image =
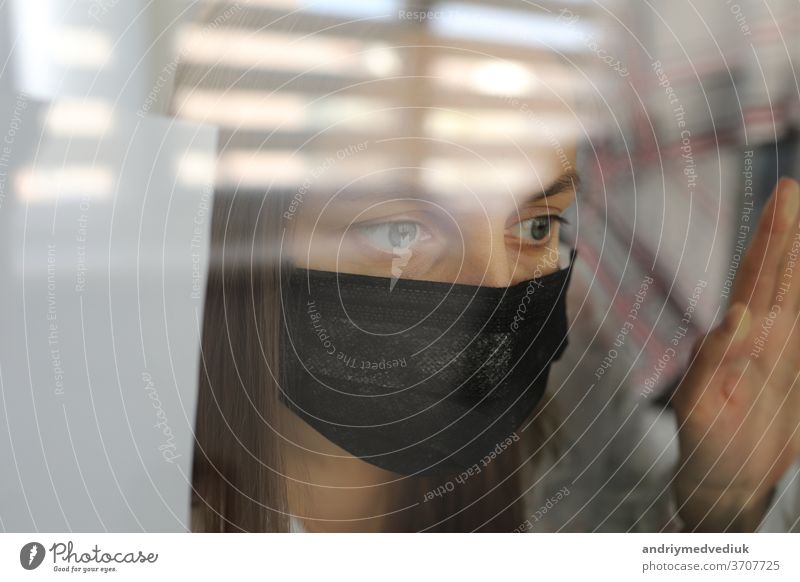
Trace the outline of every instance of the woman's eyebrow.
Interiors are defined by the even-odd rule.
[[[401,200],[410,200],[442,203],[449,198],[438,192],[433,192],[411,186],[399,186],[394,185],[386,187],[370,188],[334,192],[329,195],[326,201],[341,204],[352,204],[356,205],[367,203],[373,204]]]
[[[536,192],[526,197],[522,203],[527,204],[537,201],[541,199],[553,196],[569,190],[577,190],[580,184],[580,177],[576,170],[569,170],[561,175],[543,190]]]
[[[337,204],[348,205],[357,205],[367,203],[373,204],[398,200],[412,200],[444,204],[453,198],[443,193],[411,187],[403,187],[403,185],[395,185],[387,188],[350,191],[331,193],[326,199],[328,203],[335,201]],[[530,204],[538,200],[553,196],[572,189],[578,189],[580,182],[580,177],[574,169],[560,175],[543,190],[534,193],[524,198],[520,205]]]

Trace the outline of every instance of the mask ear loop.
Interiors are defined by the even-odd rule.
[[[563,270],[572,267],[575,261],[577,254],[577,247],[573,247],[564,241],[559,241],[559,268]],[[569,258],[565,261],[565,257],[567,254],[567,250],[569,253]]]
[[[569,258],[568,263],[562,266],[562,270],[567,270],[567,275],[565,284],[565,288],[569,285],[574,267],[577,259],[578,252],[577,248],[571,248],[569,254]]]
[[[559,293],[558,301],[563,302],[566,310],[566,304],[567,294],[578,253],[577,248],[571,248],[570,253],[569,264],[564,267],[566,274],[563,285]],[[554,355],[551,361],[551,363],[560,359],[569,344],[568,337],[568,333],[565,334]]]

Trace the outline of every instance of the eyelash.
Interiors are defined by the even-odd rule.
[[[539,215],[530,217],[516,223],[514,224],[518,224],[527,220],[531,220],[537,218],[548,218],[551,220],[561,224],[570,224],[566,218],[561,215],[557,214],[548,214],[544,215]]]
[[[363,237],[366,232],[375,230],[380,227],[395,224],[413,223],[422,231],[427,233],[427,237],[423,241],[433,238],[429,226],[417,220],[410,219],[404,220],[391,220],[382,222],[365,224],[361,227],[362,231],[361,236]],[[529,217],[516,223],[511,226],[516,226],[526,221],[543,218],[547,218],[551,223],[551,230],[553,222],[560,224],[569,224],[569,220],[558,214],[548,214]],[[543,246],[551,240],[552,230],[547,238],[540,241],[526,241],[526,244],[536,247]],[[378,252],[385,253],[386,249],[376,249]]]
[[[424,237],[414,244],[418,244],[426,242],[436,237],[432,234],[435,229],[431,229],[427,224],[419,220],[408,218],[404,219],[389,220],[380,222],[374,222],[358,225],[353,229],[361,240],[365,240],[369,238],[369,234],[377,231],[383,227],[389,227],[396,224],[414,224],[419,231],[419,236]],[[377,252],[385,254],[389,251],[379,248],[374,244],[368,242],[373,248]]]
[[[554,222],[560,225],[565,224],[569,224],[569,220],[558,214],[547,214],[543,215],[539,215],[530,217],[517,222],[510,226],[515,227],[527,221],[544,218],[547,218],[550,222],[550,229],[546,239],[539,241],[530,241],[526,240],[525,244],[536,247],[544,246],[551,240],[552,234],[552,223]],[[510,235],[516,238],[522,238],[515,235]]]

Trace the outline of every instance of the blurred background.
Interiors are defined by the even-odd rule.
[[[650,463],[658,456],[665,467],[675,453],[667,399],[684,367],[693,338],[717,321],[758,213],[780,175],[800,176],[800,82],[800,6],[793,0],[695,2],[680,0],[645,2],[619,0],[412,2],[397,0],[255,0],[232,2],[173,0],[7,0],[0,5],[0,134],[6,138],[0,159],[0,223],[18,234],[7,249],[39,248],[42,269],[47,265],[46,243],[65,224],[70,259],[63,274],[71,291],[82,268],[74,239],[82,204],[92,204],[96,227],[97,271],[113,269],[104,253],[126,234],[114,230],[116,200],[135,224],[152,226],[150,255],[134,244],[138,266],[150,264],[164,287],[163,265],[172,265],[176,283],[153,306],[190,299],[182,319],[152,333],[188,328],[187,344],[194,342],[207,256],[191,246],[192,223],[212,192],[296,192],[332,151],[346,143],[379,142],[401,133],[464,146],[470,154],[415,142],[373,149],[324,175],[327,187],[343,184],[385,162],[435,170],[419,177],[424,187],[448,189],[464,183],[481,192],[527,178],[530,160],[519,152],[577,142],[582,184],[565,239],[579,250],[571,293],[571,348],[552,379],[552,391],[585,430],[573,438],[603,445],[613,438],[643,444],[622,458],[598,462],[590,447],[567,462],[585,468],[583,481],[590,490],[611,465],[625,471],[663,479]],[[191,457],[192,378],[197,362],[188,356],[176,379],[169,359],[159,371],[183,437],[184,459]],[[186,465],[182,473],[165,475],[177,493],[166,505],[183,512]],[[51,388],[19,400],[19,410],[39,410],[54,398]],[[606,527],[654,502],[631,495]],[[646,411],[645,420],[618,427],[603,418],[629,417],[633,408]],[[16,463],[13,443],[0,448],[0,465]],[[19,346],[8,340],[3,363],[8,374]],[[36,454],[46,460],[35,477],[53,481],[43,444]],[[88,373],[79,350],[64,362],[76,362],[73,377]],[[156,514],[146,529],[176,527]],[[48,351],[46,386],[58,382]],[[591,526],[572,516],[570,527],[580,532]],[[8,530],[27,526],[1,514]],[[130,347],[146,360],[147,341]],[[158,207],[157,198],[166,196],[177,205]],[[141,335],[138,322],[130,321],[132,335]],[[487,173],[473,155],[492,165]],[[13,320],[25,331],[30,322]]]

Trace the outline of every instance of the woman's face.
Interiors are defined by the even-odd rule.
[[[469,190],[469,184],[449,190],[437,186],[433,170],[424,180],[408,179],[405,169],[380,169],[378,180],[355,178],[352,184],[328,193],[316,187],[298,199],[290,254],[295,264],[304,268],[385,277],[450,282],[496,287],[506,286],[553,272],[559,268],[558,253],[559,229],[564,211],[575,201],[574,149],[565,157],[549,158],[546,151],[539,152],[529,180],[519,180],[512,187],[498,170],[497,191]],[[407,185],[422,182],[434,188]]]
[[[372,173],[381,179],[362,178],[363,164],[354,164],[349,175],[345,168],[353,159],[339,161],[339,173],[349,177],[344,186],[327,191],[312,188],[298,196],[291,211],[292,239],[284,247],[296,266],[327,271],[501,287],[548,274],[559,269],[559,230],[561,217],[576,199],[575,151],[566,148],[558,153],[544,149],[524,164],[531,169],[530,178],[514,181],[498,170],[496,175],[497,191],[469,188],[469,184],[454,188],[437,183],[435,172],[417,169],[411,179],[404,168],[379,167]],[[305,527],[314,531],[341,530],[352,527],[359,531],[386,527],[381,515],[398,509],[390,500],[401,499],[402,480],[392,473],[356,458],[290,414],[284,421],[286,442],[291,452],[286,455],[290,500],[302,515],[315,516],[304,520]],[[427,188],[414,186],[423,182]]]

